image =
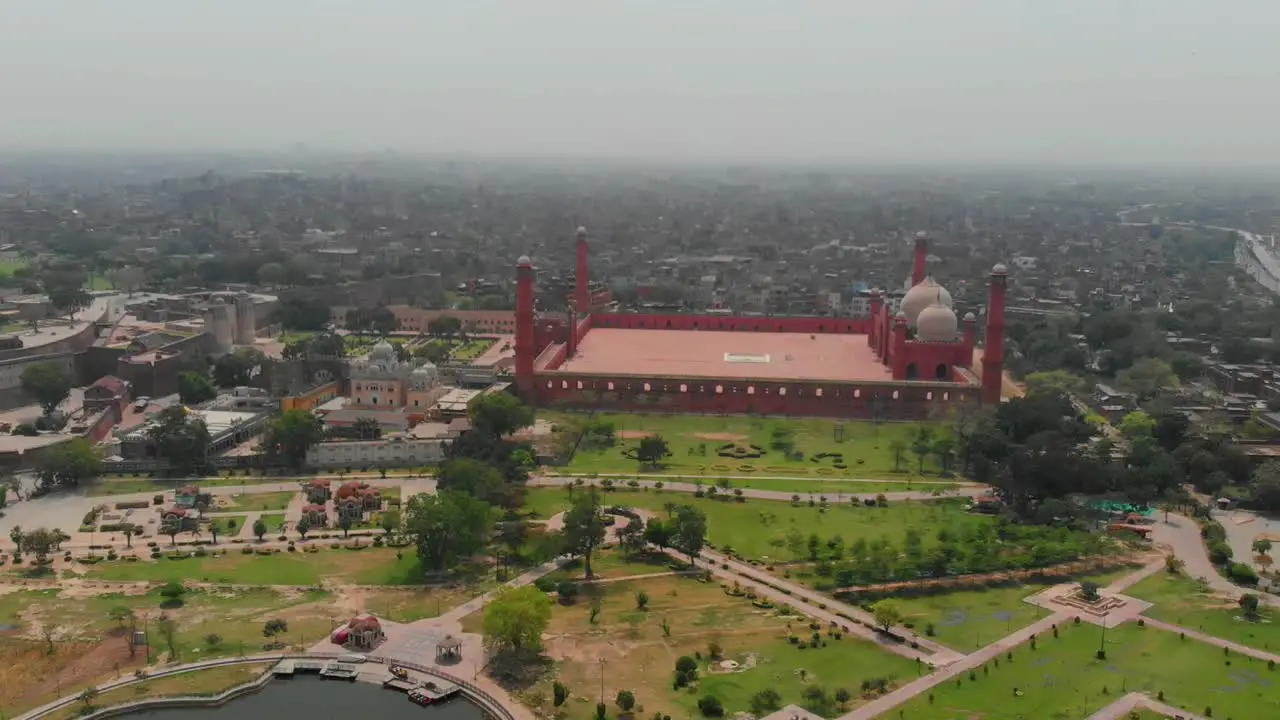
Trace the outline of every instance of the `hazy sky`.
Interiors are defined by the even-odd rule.
[[[1275,0],[209,0],[0,0],[0,149],[283,149],[301,141],[311,148],[519,154],[939,162],[1280,164],[1280,3]]]

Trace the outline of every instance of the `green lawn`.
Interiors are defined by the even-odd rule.
[[[270,533],[280,532],[284,530],[285,522],[285,515],[281,513],[279,514],[262,514],[259,517],[266,525]]]
[[[858,477],[903,477],[918,472],[918,460],[909,450],[918,426],[914,423],[875,423],[868,421],[841,421],[821,419],[792,419],[728,416],[599,413],[596,419],[612,423],[619,440],[615,447],[597,450],[579,450],[566,469],[571,472],[634,473],[640,470],[637,461],[625,455],[646,434],[658,434],[668,442],[670,454],[662,472],[674,474],[786,474]],[[761,458],[738,460],[716,456],[716,448],[731,441],[751,443],[766,450]],[[804,460],[787,459],[783,452],[769,449],[773,430],[778,427],[792,430],[796,450],[804,453]],[[580,413],[543,412],[540,418],[565,427],[580,426],[588,416]],[[829,457],[815,462],[812,458],[820,453],[842,453],[846,469],[835,469]],[[901,467],[896,469],[892,443],[898,439],[907,444]],[[935,457],[927,456],[923,468],[936,480],[938,467]],[[836,440],[842,426],[844,439]],[[936,431],[945,432],[939,424]]]
[[[217,529],[218,536],[228,538],[236,536],[240,533],[245,524],[246,515],[230,515],[210,518],[210,525]]]
[[[1087,624],[1060,626],[1060,639],[1044,632],[1037,642],[1037,651],[1024,644],[1013,651],[1013,661],[1001,657],[999,668],[992,662],[985,668],[943,683],[882,717],[918,720],[955,720],[959,718],[981,718],[985,720],[1022,720],[1027,719],[1082,720],[1129,692],[1163,693],[1165,702],[1191,712],[1221,718],[1280,718],[1280,694],[1274,687],[1280,676],[1264,662],[1236,654],[1226,658],[1218,648],[1130,622],[1106,631],[1106,660],[1095,659],[1103,629]]]
[[[285,510],[294,497],[298,492],[288,492],[246,493],[234,496],[219,496],[219,500],[227,510],[274,511]]]
[[[329,549],[333,539],[313,542],[322,550],[315,553],[281,553],[268,556],[241,554],[242,545],[231,545],[224,548],[228,554],[222,557],[191,557],[177,560],[165,559],[128,563],[121,561],[102,562],[90,568],[86,577],[105,580],[165,582],[187,580],[254,585],[317,585],[325,578],[370,585],[398,585],[423,583],[421,573],[417,571],[417,557],[411,548],[403,549],[399,560],[394,549],[369,547],[366,540],[360,541],[367,546],[359,550]]]
[[[149,478],[145,477],[133,478],[103,477],[93,481],[88,486],[89,494],[94,496],[145,493],[158,493],[170,492],[193,481],[188,479]],[[250,486],[260,484],[285,482],[280,478],[254,476],[256,477],[225,477],[200,479],[194,482],[201,488],[238,486],[243,485]]]
[[[468,361],[476,359],[483,354],[491,347],[495,344],[496,340],[492,338],[476,338],[468,341],[456,347],[451,354],[451,359],[462,361]]]
[[[1260,606],[1260,619],[1247,620],[1238,605],[1229,599],[1202,588],[1199,581],[1182,575],[1174,576],[1161,572],[1146,579],[1126,591],[1129,595],[1155,604],[1143,614],[1155,619],[1182,626],[1243,645],[1274,652],[1280,649],[1280,612],[1266,605]]]
[[[909,596],[895,595],[892,599],[902,612],[906,621],[913,625],[915,632],[925,634],[928,626],[932,624],[937,642],[966,653],[978,649],[1046,615],[1046,610],[1022,601],[1060,581],[1040,583],[994,585],[968,590],[957,590],[929,595]],[[1112,571],[1079,577],[1077,581],[1089,580],[1103,587],[1133,571],[1133,566]]]
[[[843,481],[812,478],[749,478],[735,477],[727,482],[731,493],[733,488],[746,488],[799,494],[806,500],[811,496],[815,497],[824,496],[831,502],[836,501],[840,495],[913,491],[923,492],[955,490],[959,484],[949,482],[927,481],[903,482],[869,481]],[[703,482],[705,486],[720,485],[718,481],[710,478]]]
[[[0,276],[12,276],[15,271],[28,265],[25,261],[19,260],[0,260]]]
[[[899,542],[908,527],[918,527],[931,537],[943,526],[955,527],[993,522],[993,518],[966,513],[960,501],[893,503],[887,508],[870,508],[848,504],[832,505],[825,512],[804,502],[795,507],[789,502],[752,499],[742,503],[693,497],[690,493],[617,491],[603,494],[603,502],[608,505],[622,505],[645,508],[663,515],[666,504],[690,504],[702,510],[707,516],[708,540],[719,548],[729,547],[748,558],[793,559],[793,553],[788,547],[789,536],[799,533],[804,539],[813,533],[824,539],[840,534],[846,545],[860,539],[872,540],[882,535]],[[524,506],[537,517],[545,519],[568,508],[571,502],[568,490],[556,488],[529,488]]]

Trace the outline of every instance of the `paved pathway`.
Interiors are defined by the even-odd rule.
[[[923,501],[952,497],[978,497],[991,492],[984,486],[964,486],[936,496],[930,491],[905,491],[854,493],[833,491],[828,496],[829,501],[842,501],[874,499],[881,495],[890,501],[918,500]],[[717,493],[726,494],[734,494],[741,489],[743,497],[790,502],[796,494],[806,498],[813,493],[806,491],[798,491],[792,492],[754,489],[744,488],[717,489]],[[663,490],[692,493],[699,489],[710,490],[712,484],[705,484],[700,487],[696,483],[649,480],[638,481],[640,487],[652,488],[656,482],[663,482]],[[529,485],[541,487],[560,487],[574,484],[579,478],[564,476],[540,476],[530,478]],[[614,486],[619,492],[630,490],[628,486]]]
[[[1127,720],[1129,713],[1137,709],[1145,708],[1172,718],[1181,718],[1185,720],[1208,720],[1203,717],[1153,699],[1143,693],[1130,693],[1108,706],[1090,716],[1087,720]]]
[[[1166,546],[1184,563],[1184,572],[1191,577],[1204,579],[1212,590],[1237,598],[1243,593],[1256,591],[1235,585],[1219,574],[1216,567],[1210,562],[1207,550],[1200,535],[1199,525],[1191,518],[1175,513],[1169,513],[1167,521],[1158,520],[1153,527],[1153,541]],[[1262,603],[1280,607],[1280,597],[1263,593],[1257,593]]]
[[[1034,634],[1038,635],[1050,631],[1054,624],[1069,623],[1073,616],[1066,613],[1057,613],[1040,620],[957,661],[936,670],[931,674],[913,681],[842,716],[837,720],[871,720],[891,710],[936,686],[981,665],[1027,641]]]
[[[1147,625],[1171,632],[1185,634],[1188,638],[1192,638],[1211,645],[1228,648],[1233,652],[1266,661],[1280,662],[1280,654],[1272,653],[1246,646],[1198,631],[1146,617],[1143,618]]]
[[[800,584],[773,575],[714,551],[704,550],[700,556],[715,564],[713,569],[722,569],[726,563],[733,574],[777,587],[785,588],[790,594],[783,593],[784,597],[803,600],[811,606],[821,604],[841,615],[856,619],[868,626],[875,626],[874,615],[861,609],[812,590]],[[914,641],[933,656],[927,660],[934,665],[951,663],[960,658],[962,654],[939,644],[931,639],[917,635],[903,628],[896,628],[894,633],[904,638],[907,645]],[[837,619],[843,625],[849,625],[848,619]]]

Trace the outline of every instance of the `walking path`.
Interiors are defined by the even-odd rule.
[[[1246,646],[1198,631],[1147,617],[1143,617],[1146,625],[1171,632],[1184,634],[1190,638],[1219,647],[1226,648],[1233,652],[1262,660],[1280,663],[1280,655]]]
[[[962,486],[935,496],[932,491],[902,491],[855,493],[833,491],[829,499],[858,500],[875,499],[882,495],[889,501],[917,500],[922,501],[935,500],[950,497],[980,497],[991,492],[984,486]],[[812,494],[806,491],[796,492],[739,488],[723,489],[716,487],[717,494],[736,495],[739,489],[744,497],[789,502],[797,495],[806,496]],[[641,480],[637,487],[653,488],[658,481],[663,483],[663,490],[692,493],[701,490],[709,492],[714,485],[698,485],[694,483]],[[575,484],[579,478],[564,476],[539,476],[530,478],[528,485],[539,487],[561,487]],[[615,486],[618,491],[629,490],[629,486]],[[756,479],[783,479],[763,477]]]
[[[1184,570],[1189,577],[1205,579],[1211,589],[1237,598],[1243,593],[1257,591],[1238,586],[1221,576],[1211,561],[1200,533],[1199,525],[1192,519],[1176,513],[1168,513],[1168,521],[1156,521],[1152,535],[1156,543],[1168,546],[1176,557],[1184,563]],[[1261,603],[1280,607],[1280,597],[1263,593],[1257,593]]]
[[[1130,712],[1144,708],[1171,718],[1181,718],[1185,720],[1208,720],[1203,717],[1153,699],[1142,693],[1135,692],[1128,694],[1089,717],[1088,720],[1126,720]]]
[[[797,597],[811,606],[821,604],[832,610],[837,617],[845,617],[836,621],[843,625],[848,624],[848,619],[858,620],[868,627],[876,626],[875,617],[866,611],[817,592],[792,581],[774,576],[714,551],[705,550],[699,555],[715,564],[712,571],[719,569],[724,570],[724,565],[728,565],[728,571],[741,577],[750,579],[758,583],[784,589],[782,594],[792,603]],[[925,660],[934,665],[943,665],[958,660],[962,654],[903,628],[895,628],[894,633],[902,637],[907,646],[913,642],[933,656]]]

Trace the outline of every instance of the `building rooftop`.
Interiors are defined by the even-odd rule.
[[[868,344],[866,335],[618,329],[598,328],[590,331],[579,345],[577,355],[560,366],[562,372],[608,375],[642,375],[701,378],[781,380],[892,381],[892,372],[877,359]]]

